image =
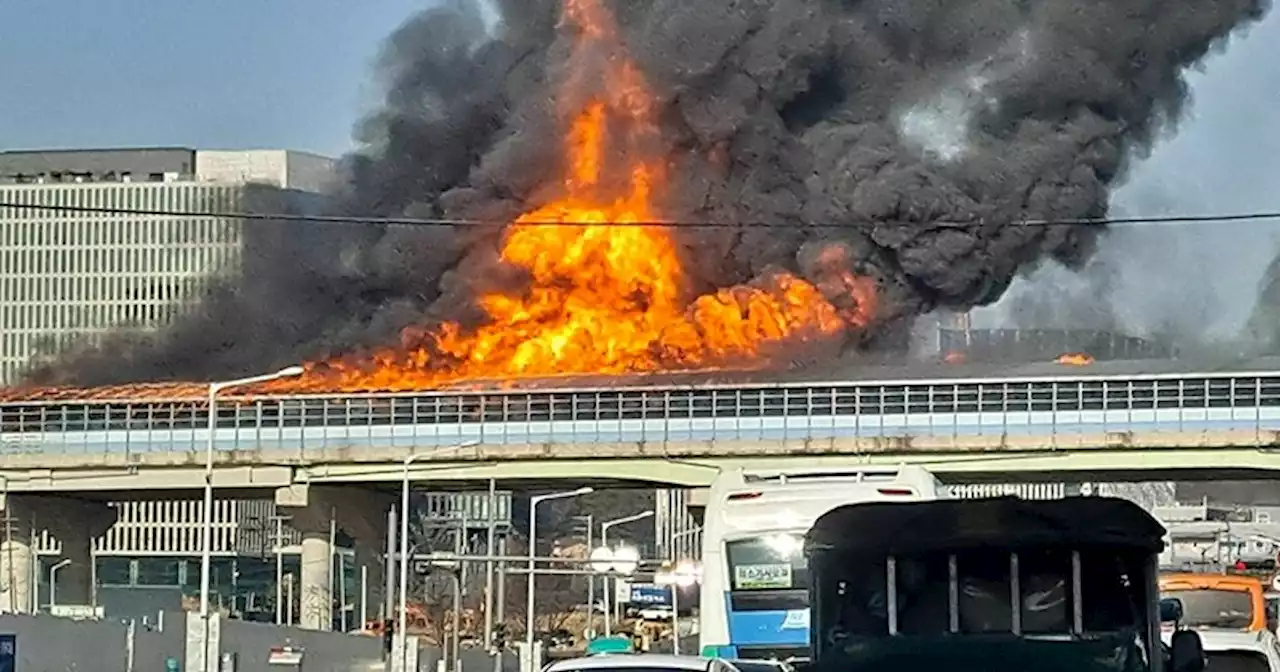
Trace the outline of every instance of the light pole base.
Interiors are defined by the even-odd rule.
[[[206,648],[203,644],[204,630],[204,620],[198,612],[186,612],[185,672],[217,672],[220,653],[221,615],[217,613],[210,613],[208,633],[209,640],[207,648],[209,660],[206,665],[205,654]]]

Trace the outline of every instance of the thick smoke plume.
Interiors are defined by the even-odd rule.
[[[879,288],[876,320],[862,344],[897,347],[908,319],[937,307],[967,307],[995,301],[1019,269],[1049,258],[1075,268],[1090,258],[1100,226],[1020,226],[1022,220],[1105,216],[1111,187],[1181,113],[1188,92],[1181,73],[1237,28],[1263,16],[1267,0],[1110,0],[1104,3],[905,0],[619,0],[611,3],[624,45],[648,80],[660,111],[670,180],[662,213],[732,226],[681,233],[693,290],[702,291],[747,282],[774,264],[821,281],[816,251],[840,241],[850,270],[875,280]],[[459,2],[416,15],[390,37],[381,69],[388,88],[384,107],[358,129],[362,150],[348,158],[337,210],[349,214],[505,219],[536,206],[542,189],[558,172],[564,123],[554,101],[567,44],[556,1],[499,0],[499,28],[488,34],[478,6]],[[34,373],[39,382],[107,383],[141,379],[204,378],[262,370],[364,345],[393,343],[401,327],[444,318],[468,322],[478,282],[490,282],[500,227],[455,229],[274,223],[251,224],[243,276],[223,283],[190,315],[154,335],[115,338]],[[737,227],[742,222],[767,222],[772,228]]]

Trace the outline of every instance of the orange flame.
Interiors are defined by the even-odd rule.
[[[1094,363],[1095,359],[1090,355],[1083,353],[1065,353],[1055,359],[1056,364],[1070,366],[1087,366]]]
[[[508,268],[520,271],[525,282],[523,291],[481,293],[476,302],[484,317],[476,328],[453,322],[404,330],[399,346],[309,365],[303,377],[264,385],[261,392],[428,390],[462,381],[585,374],[625,374],[731,366],[747,368],[767,367],[797,344],[841,343],[848,329],[866,327],[872,317],[876,290],[870,279],[852,275],[838,253],[824,260],[821,284],[814,285],[789,272],[772,270],[751,283],[691,299],[679,247],[667,227],[635,225],[660,221],[654,204],[665,180],[665,162],[652,151],[658,136],[653,100],[644,77],[622,50],[611,16],[598,0],[565,0],[561,26],[577,28],[568,79],[560,91],[559,108],[570,120],[564,137],[565,169],[555,199],[517,218],[504,234],[499,257]]]

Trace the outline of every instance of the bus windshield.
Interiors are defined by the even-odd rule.
[[[799,535],[785,534],[773,534],[759,537],[731,541],[725,544],[728,558],[730,587],[732,591],[788,591],[795,590],[808,591],[808,572]]]

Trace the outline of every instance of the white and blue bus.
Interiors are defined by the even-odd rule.
[[[762,471],[724,470],[712,483],[705,513],[702,558],[704,572],[699,615],[701,653],[705,656],[747,659],[805,660],[809,655],[808,574],[802,551],[802,538],[819,516],[843,504],[882,501],[919,501],[946,497],[946,489],[930,472],[917,466]]]

